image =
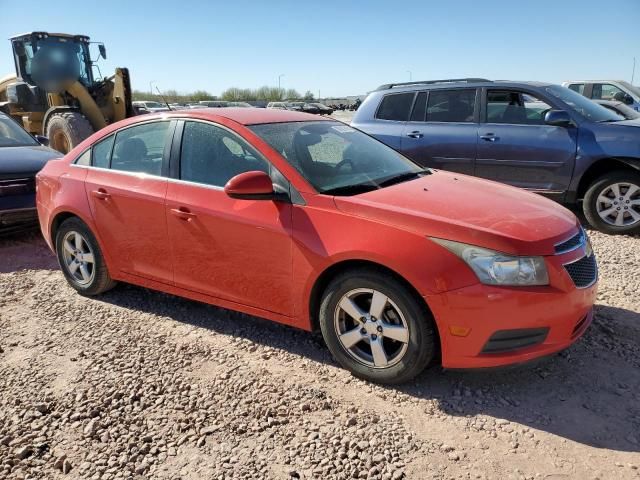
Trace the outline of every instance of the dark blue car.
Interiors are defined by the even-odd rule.
[[[7,115],[0,113],[0,235],[9,234],[38,225],[35,198],[35,174],[51,159],[61,157],[62,154],[43,145],[46,141],[45,137],[40,137],[39,141],[28,133]]]
[[[586,218],[595,228],[608,233],[640,233],[640,120],[628,120],[565,87],[546,83],[498,81],[479,79],[456,79],[383,85],[369,95],[357,111],[351,124],[390,145],[423,166],[443,169],[495,180],[540,193],[566,204],[582,203]]]

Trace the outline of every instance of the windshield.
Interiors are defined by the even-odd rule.
[[[93,78],[90,69],[91,62],[88,44],[74,41],[66,37],[59,37],[52,36],[40,39],[36,42],[29,40],[21,41],[24,51],[17,55],[22,75],[28,80],[44,87],[51,87],[50,83],[54,80],[65,80],[69,77],[73,80],[78,80],[87,87],[92,86]]]
[[[166,108],[166,105],[161,104],[157,102],[145,102],[146,107],[149,108]]]
[[[38,145],[37,141],[14,121],[8,117],[0,114],[0,147],[27,146]]]
[[[600,105],[590,100],[578,93],[568,88],[556,85],[546,87],[546,91],[550,93],[567,105],[574,111],[578,113],[587,119],[596,122],[612,122],[624,120],[623,117]]]
[[[382,143],[365,134],[339,122],[321,121],[319,122],[294,122],[253,125],[249,127],[253,131],[284,157],[318,192],[335,195],[351,195],[381,188],[402,181],[411,180],[427,172],[408,159]]]

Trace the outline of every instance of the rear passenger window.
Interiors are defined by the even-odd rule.
[[[425,120],[426,105],[427,99],[427,92],[420,92],[418,95],[414,105],[410,120],[413,121],[419,121],[421,122]]]
[[[415,95],[413,91],[409,93],[404,93],[388,95],[384,97],[378,109],[376,118],[385,120],[406,121],[408,120],[410,111],[413,101]]]
[[[475,89],[473,90],[431,90],[429,95],[427,109],[427,116],[426,120],[429,122],[473,122],[474,118],[474,113],[476,93]]]
[[[117,133],[111,161],[111,169],[123,171],[161,176],[163,154],[169,130],[169,121],[162,121],[144,124],[128,128]]]
[[[111,136],[104,140],[93,146],[92,151],[92,166],[102,168],[109,168],[110,162],[110,157],[113,144],[115,136],[111,134]]]

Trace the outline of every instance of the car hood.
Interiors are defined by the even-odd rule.
[[[37,173],[49,160],[62,157],[63,154],[54,150],[44,146],[35,145],[33,146],[7,147],[0,147],[0,176],[4,176],[16,173],[24,174],[27,173]]]
[[[350,197],[334,197],[337,208],[347,213],[400,227],[430,237],[442,238],[467,243],[515,255],[551,255],[555,254],[554,245],[571,237],[579,229],[579,222],[573,213],[556,203],[541,196],[510,186],[469,176],[435,170],[431,175],[385,188]]]

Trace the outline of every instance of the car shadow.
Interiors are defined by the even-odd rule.
[[[510,368],[467,371],[451,371],[436,367],[429,368],[413,382],[398,386],[386,386],[381,388],[402,392],[417,399],[436,400],[443,411],[450,415],[469,418],[484,415],[517,423],[594,447],[625,451],[640,452],[640,341],[640,314],[629,310],[597,305],[594,322],[582,339],[566,351],[538,362]],[[306,332],[254,317],[130,285],[122,285],[99,298],[104,302],[165,317],[220,334],[238,337],[276,349],[282,349],[288,352],[320,363],[336,365],[319,334]]]
[[[621,308],[598,305],[593,323],[582,339],[566,351],[535,364],[528,364],[514,368],[485,371],[448,371],[438,367],[429,368],[414,381],[405,385],[380,387],[387,390],[401,392],[416,399],[436,401],[440,409],[448,414],[469,419],[471,425],[478,416],[487,416],[510,421],[590,446],[621,451],[640,452],[640,334],[640,313]],[[127,284],[121,284],[95,300],[133,310],[153,314],[216,333],[246,339],[258,344],[285,351],[321,364],[336,365],[319,334],[306,332],[236,312]],[[57,261],[37,231],[0,239],[0,273],[31,269],[58,270]]]
[[[34,228],[9,235],[0,236],[0,273],[9,273],[22,270],[33,269],[55,270],[59,268],[56,258],[49,249],[44,240],[38,228]]]

